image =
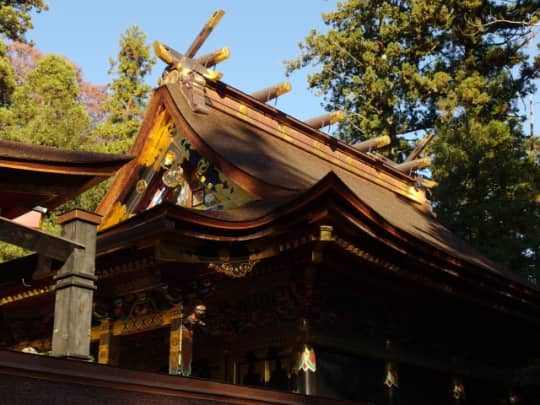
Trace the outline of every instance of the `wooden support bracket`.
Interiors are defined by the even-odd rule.
[[[84,250],[84,245],[65,238],[56,236],[31,228],[26,227],[4,217],[0,217],[0,240],[7,242],[38,253],[43,256],[65,262],[75,249]]]

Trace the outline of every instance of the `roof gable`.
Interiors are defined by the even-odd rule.
[[[117,180],[97,211],[106,213],[100,229],[104,229],[143,211],[165,202],[188,208],[199,210],[219,210],[237,207],[253,200],[254,196],[244,190],[237,183],[230,179],[211,162],[201,155],[191,144],[164,105],[160,104],[146,116],[151,125],[144,125],[133,151],[137,156],[136,160]]]

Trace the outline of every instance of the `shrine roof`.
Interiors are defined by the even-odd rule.
[[[416,177],[400,172],[390,163],[358,150],[240,91],[220,82],[206,81],[204,89],[204,112],[196,111],[181,82],[164,84],[155,90],[139,135],[131,152],[139,158],[124,168],[98,210],[104,217],[105,226],[102,235],[110,234],[106,228],[112,228],[111,232],[129,232],[128,226],[138,221],[132,216],[146,218],[151,213],[126,211],[125,197],[134,195],[138,176],[150,166],[149,162],[159,168],[159,157],[165,154],[167,146],[149,147],[151,129],[157,116],[166,110],[180,134],[203,159],[252,196],[252,200],[240,206],[226,209],[205,211],[178,207],[173,208],[183,220],[204,225],[210,232],[228,228],[248,230],[256,224],[273,221],[285,212],[295,211],[311,198],[322,193],[327,197],[339,195],[348,201],[350,213],[369,219],[375,228],[385,229],[396,237],[406,241],[408,248],[424,250],[431,260],[440,260],[460,266],[468,266],[537,289],[486,258],[439,223],[433,215],[426,190]],[[114,204],[122,204],[121,217],[110,216]]]
[[[55,208],[91,187],[114,174],[118,169],[132,158],[132,156],[56,149],[58,148],[26,144],[12,141],[0,140],[0,207],[3,216],[7,216],[8,210],[30,209],[38,205],[51,209]]]
[[[286,217],[297,218],[313,209],[316,204],[318,208],[330,208],[339,201],[345,201],[342,210],[352,217],[359,219],[376,233],[378,228],[399,239],[406,249],[423,246],[425,254],[437,256],[436,251],[443,261],[458,263],[462,261],[488,272],[525,284],[534,289],[538,287],[526,282],[518,276],[505,270],[481,254],[434,219],[432,215],[416,208],[403,198],[375,186],[366,181],[355,179],[343,172],[338,174],[331,170],[304,190],[252,201],[243,206],[225,210],[199,210],[180,207],[171,203],[165,203],[144,212],[110,229],[100,233],[102,239],[108,234],[118,233],[124,235],[120,238],[129,240],[130,229],[139,228],[143,229],[155,219],[169,218],[179,221],[179,229],[190,225],[204,226],[207,233],[213,233],[217,239],[225,234],[232,241],[246,240],[246,234],[258,234],[262,229],[280,221],[286,224],[290,222]],[[347,231],[362,232],[352,220]],[[229,231],[238,232],[238,237]],[[171,229],[164,227],[164,233]]]
[[[41,170],[38,164],[47,165],[47,171],[53,171],[55,167],[59,167],[63,171],[69,166],[73,172],[77,166],[83,170],[110,170],[111,166],[118,168],[121,164],[130,160],[132,156],[124,155],[63,149],[52,147],[37,145],[5,140],[0,140],[0,158],[2,167],[7,167],[9,162],[27,162],[28,167],[34,168],[38,171],[45,171],[45,167]]]
[[[351,152],[348,146],[318,131],[305,129],[297,136],[305,145],[295,144],[282,137],[276,136],[267,129],[221,110],[218,106],[210,109],[208,115],[194,114],[186,103],[177,86],[167,85],[159,90],[169,93],[178,111],[209,150],[208,156],[216,160],[222,159],[238,170],[271,187],[275,190],[260,190],[261,200],[250,203],[236,209],[200,213],[207,216],[235,222],[249,221],[269,214],[292,199],[303,200],[326,182],[333,182],[336,189],[355,198],[387,223],[417,239],[451,255],[499,273],[497,265],[484,257],[441,225],[434,217],[423,193],[410,177],[397,172],[364,154]],[[332,145],[329,151],[313,150],[309,141],[321,142],[325,141]],[[276,121],[287,122],[283,114],[273,113]],[[350,159],[340,160],[339,152],[347,153]],[[296,123],[290,116],[288,121],[291,127]],[[357,168],[352,164],[356,162],[361,163]],[[236,90],[236,97],[243,97]],[[249,96],[245,95],[245,104]],[[265,103],[261,108],[268,107]]]
[[[288,115],[265,103],[255,100],[249,95],[222,83],[209,82],[207,90],[208,114],[198,114],[189,107],[178,85],[168,84],[159,88],[157,92],[166,92],[165,98],[170,97],[174,106],[196,136],[205,143],[197,145],[201,149],[207,149],[208,156],[216,158],[224,165],[228,164],[265,184],[272,186],[270,190],[253,190],[267,197],[275,194],[278,190],[289,191],[304,190],[319,180],[330,171],[343,171],[404,196],[412,202],[424,206],[427,202],[423,191],[414,188],[418,184],[415,178],[398,171],[389,164],[369,154],[361,152],[349,145]]]

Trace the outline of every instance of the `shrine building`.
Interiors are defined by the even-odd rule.
[[[539,356],[540,288],[492,262],[440,225],[432,211],[429,189],[435,185],[416,172],[428,162],[417,153],[398,165],[376,152],[389,141],[384,137],[350,146],[323,132],[323,127],[344,117],[340,111],[302,122],[267,103],[291,89],[285,82],[250,95],[226,84],[212,67],[228,56],[226,48],[198,58],[196,52],[219,18],[219,12],[214,15],[185,55],[157,41],[153,48],[166,65],[158,87],[154,90],[138,135],[128,157],[117,157],[115,170],[123,164],[95,214],[69,216],[96,224],[95,273],[84,276],[95,290],[86,309],[92,320],[75,343],[76,353],[56,351],[58,305],[73,306],[73,296],[59,302],[59,285],[66,264],[54,256],[45,267],[42,253],[0,264],[0,343],[10,351],[28,350],[98,363],[51,363],[56,359],[34,356],[58,378],[38,377],[68,385],[93,384],[105,391],[116,384],[127,392],[138,384],[157,384],[143,392],[162,396],[199,398],[200,403],[341,403],[372,404],[493,404],[530,403],[531,390],[520,385],[520,375]],[[9,207],[2,206],[1,216],[16,208],[23,212],[52,200],[38,198],[26,203],[12,190]],[[47,185],[36,177],[31,197],[41,196]],[[61,370],[78,370],[73,364],[84,366],[77,382]],[[12,353],[0,355],[0,370],[16,370],[7,363]],[[95,166],[105,167],[102,155]],[[82,190],[64,194],[69,199]]]

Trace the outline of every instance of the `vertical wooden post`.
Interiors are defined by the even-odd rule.
[[[110,320],[107,319],[102,322],[100,326],[100,335],[98,353],[98,364],[111,364],[112,333]]]
[[[236,385],[239,384],[238,371],[238,363],[236,359],[234,359],[232,365],[232,384]]]
[[[91,359],[90,352],[91,326],[93,293],[96,288],[95,283],[95,260],[96,228],[102,219],[99,215],[79,210],[74,210],[60,216],[57,220],[63,227],[63,237],[82,244],[85,249],[75,249],[55,276],[55,311],[52,341],[52,356],[86,360]]]
[[[171,323],[170,327],[169,350],[169,374],[174,375],[178,375],[180,369],[182,358],[182,306],[178,305],[170,310],[170,315]]]
[[[307,395],[317,395],[317,365],[315,349],[311,341],[311,330],[310,320],[313,315],[314,309],[314,302],[318,270],[316,266],[323,261],[323,245],[315,248],[312,253],[312,262],[308,264],[304,271],[302,295],[303,305],[303,319],[300,328],[299,344],[297,347],[295,355],[294,372],[296,376],[293,386],[295,392]],[[327,242],[332,239],[332,226],[320,226],[320,241]]]

